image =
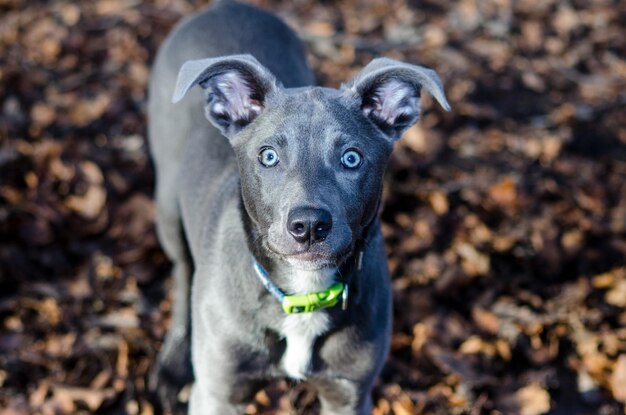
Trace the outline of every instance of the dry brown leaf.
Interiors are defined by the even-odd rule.
[[[30,394],[29,399],[29,404],[34,407],[40,407],[44,402],[50,386],[46,381],[40,383],[34,391]]]
[[[595,288],[604,289],[609,288],[614,285],[616,280],[616,276],[613,271],[608,272],[596,275],[592,279],[592,283]]]
[[[139,3],[139,0],[100,0],[96,2],[96,13],[107,16],[121,15],[125,10],[135,6]]]
[[[442,215],[448,213],[449,209],[449,204],[447,196],[444,192],[436,191],[429,194],[428,199],[432,208],[438,215]]]
[[[255,396],[254,400],[260,404],[261,405],[265,406],[269,406],[271,402],[270,399],[265,390],[260,390]]]
[[[510,361],[512,357],[511,349],[509,344],[507,340],[502,339],[498,339],[495,344],[496,350],[501,358],[506,361]]]
[[[135,328],[139,326],[139,318],[136,311],[130,308],[124,308],[108,314],[104,316],[100,319],[100,325],[107,327],[111,327],[119,329],[126,329]]]
[[[573,9],[569,7],[561,7],[559,9],[554,17],[553,24],[557,31],[562,35],[567,35],[570,31],[576,27],[580,26],[580,20],[577,13]]]
[[[391,406],[388,400],[382,399],[381,399],[376,403],[376,406],[373,410],[372,415],[389,415],[391,412]]]
[[[497,334],[500,329],[500,321],[498,317],[493,313],[489,311],[478,307],[472,308],[472,315],[473,319],[476,323],[480,329],[490,334]]]
[[[177,397],[178,402],[184,403],[188,402],[191,395],[192,388],[192,384],[190,383],[181,388],[181,389],[178,394]]]
[[[56,112],[53,107],[41,102],[37,102],[31,109],[31,118],[34,124],[41,127],[45,127],[51,124],[55,120],[56,116]]]
[[[541,415],[546,413],[551,409],[550,396],[543,386],[535,383],[527,386],[517,391],[516,395],[519,405],[521,415]]]
[[[592,280],[595,287],[600,288],[609,288],[605,295],[605,299],[607,303],[618,307],[626,308],[626,268],[621,267],[596,276]]]
[[[496,204],[506,208],[512,208],[516,207],[517,203],[517,188],[516,181],[511,177],[506,176],[501,181],[489,188],[488,192],[489,196]]]
[[[460,352],[466,354],[472,354],[481,353],[485,351],[485,344],[483,340],[478,336],[475,335],[470,337],[462,343],[459,349]]]
[[[141,410],[139,415],[154,415],[155,413],[154,407],[151,403],[144,399],[142,399],[141,402]]]
[[[456,247],[457,253],[463,260],[461,263],[463,270],[467,275],[472,276],[487,275],[490,269],[490,257],[476,250],[472,245],[465,243],[459,243]]]
[[[61,15],[64,22],[67,26],[73,26],[77,24],[81,16],[81,9],[77,5],[71,4],[66,4],[61,7]]]
[[[431,330],[430,327],[423,323],[419,323],[414,326],[413,331],[413,340],[411,344],[412,349],[414,354],[419,354],[426,343],[428,338],[431,334]]]
[[[98,118],[102,116],[109,106],[111,102],[111,98],[109,94],[104,92],[93,98],[87,98],[81,99],[73,103],[73,108],[70,109],[69,117],[71,122],[78,127],[82,127],[87,125],[94,121]]]
[[[617,400],[623,403],[626,403],[626,354],[621,354],[618,358],[613,370],[612,374],[610,378],[610,384],[613,396]]]
[[[125,340],[121,340],[118,345],[118,354],[116,366],[116,371],[117,377],[113,383],[113,388],[117,391],[122,391],[125,385],[129,370],[129,348],[128,344]]]
[[[53,297],[48,297],[41,302],[38,308],[40,315],[52,326],[58,325],[62,317],[62,313],[57,301]]]
[[[584,240],[584,236],[582,232],[578,229],[573,229],[563,234],[561,238],[561,244],[565,251],[566,252],[571,255],[576,254],[580,250],[583,245]]]
[[[66,198],[66,206],[71,210],[79,214],[86,219],[96,219],[105,206],[107,195],[105,189],[101,186],[94,185],[89,187],[87,191],[84,195],[78,196],[73,195]]]
[[[331,23],[325,21],[315,20],[311,20],[305,27],[305,32],[310,35],[314,36],[325,37],[330,37],[335,33],[335,29]]]
[[[74,406],[74,402],[84,402],[91,411],[95,411],[101,406],[104,400],[114,395],[113,390],[95,390],[87,388],[72,387],[68,386],[58,385],[53,387],[53,396],[55,400],[62,402],[69,406]]]
[[[68,357],[72,355],[77,337],[77,333],[68,333],[61,335],[54,335],[49,337],[46,343],[46,350],[49,356],[56,357]]]
[[[401,394],[398,400],[392,403],[392,408],[395,415],[414,415],[414,405],[410,398],[405,394]]]
[[[423,128],[418,123],[406,130],[403,136],[402,144],[405,145],[415,152],[419,154],[426,153],[428,146]]]
[[[86,192],[81,195],[71,195],[66,198],[65,202],[67,207],[71,210],[77,213],[86,219],[92,220],[98,217],[105,205],[107,197],[106,189],[103,186],[103,175],[101,169],[94,163],[90,161],[84,161],[80,163],[80,169],[86,180],[88,187]]]
[[[90,383],[90,388],[93,389],[103,389],[109,382],[112,376],[113,371],[109,368],[107,368],[99,373]]]
[[[613,288],[607,291],[605,299],[607,303],[619,307],[626,308],[626,280],[621,280],[617,281]]]

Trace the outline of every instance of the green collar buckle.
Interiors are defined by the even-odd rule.
[[[252,257],[252,263],[253,267],[264,286],[269,292],[280,304],[283,310],[287,314],[296,314],[312,312],[318,310],[335,306],[340,300],[342,303],[342,310],[346,311],[348,303],[348,285],[341,282],[333,283],[327,290],[301,295],[287,295],[272,282],[266,270]]]
[[[341,299],[344,289],[344,284],[340,282],[336,282],[327,289],[323,291],[302,295],[286,295],[282,300],[281,305],[286,314],[295,314],[312,312],[321,309],[335,306]]]

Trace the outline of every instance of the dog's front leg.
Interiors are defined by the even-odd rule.
[[[251,402],[256,392],[266,383],[263,378],[264,368],[268,365],[267,361],[258,355],[253,346],[259,340],[250,333],[254,330],[245,324],[240,315],[227,312],[230,296],[225,294],[213,285],[209,288],[203,284],[211,273],[207,271],[200,271],[193,275],[196,284],[192,300],[192,361],[195,380],[189,400],[189,415],[244,415],[246,405]]]
[[[321,415],[370,415],[372,410],[372,403],[370,393],[371,386],[345,379],[324,379],[322,380],[316,380],[312,382],[317,390],[319,399],[321,404]]]
[[[260,381],[246,380],[229,378],[222,380],[215,378],[209,382],[197,382],[193,385],[189,403],[189,415],[240,415],[244,413],[246,405],[251,402],[256,392],[264,386],[265,382]]]
[[[245,411],[245,405],[234,405],[225,397],[218,394],[217,395],[202,385],[196,383],[192,388],[192,390],[189,402],[189,415],[242,415]]]

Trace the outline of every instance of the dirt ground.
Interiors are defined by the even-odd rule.
[[[382,215],[395,299],[391,356],[374,391],[375,414],[625,414],[626,386],[626,2],[617,0],[386,0],[303,1],[256,0],[256,4],[280,14],[304,38],[319,84],[337,87],[375,56],[387,56],[435,68],[442,77],[453,111],[446,114],[424,95],[424,117],[396,146],[386,176],[385,207]],[[154,414],[159,410],[146,388],[146,377],[169,321],[169,265],[154,234],[153,172],[146,148],[146,84],[155,50],[177,20],[207,5],[201,1],[162,0],[26,1],[0,0],[0,414]],[[317,413],[314,393],[305,386],[278,382],[257,395],[247,414]]]

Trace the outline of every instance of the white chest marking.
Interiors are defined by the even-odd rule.
[[[313,346],[316,338],[326,332],[329,328],[329,318],[327,312],[320,310],[309,313],[287,315],[282,324],[281,333],[287,341],[286,349],[281,361],[284,371],[293,379],[305,379],[309,371],[311,362]],[[296,271],[291,281],[293,281],[290,287],[286,287],[291,293],[302,294],[324,290],[330,286],[334,279],[335,269],[316,271]]]

